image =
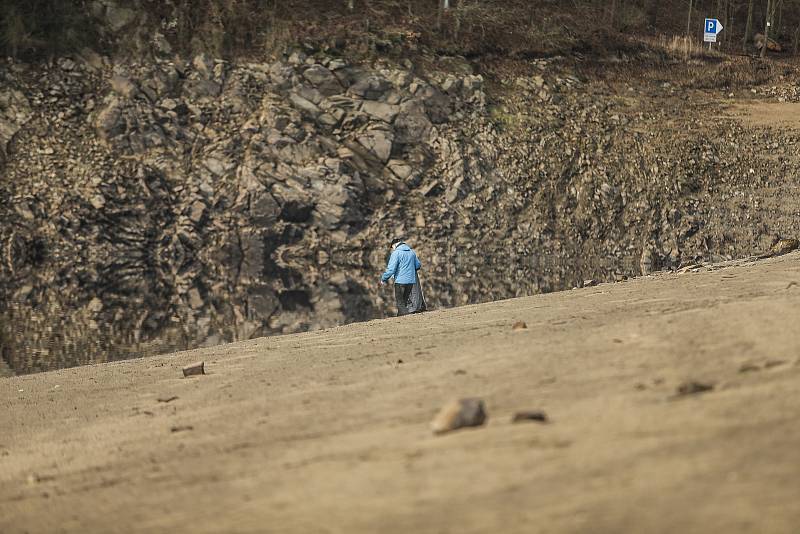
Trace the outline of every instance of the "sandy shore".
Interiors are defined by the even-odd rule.
[[[355,325],[314,333],[265,339],[165,356],[0,380],[0,532],[195,532],[350,533],[354,532],[753,533],[797,533],[800,521],[800,253],[683,274],[665,274],[621,283]],[[490,417],[484,426],[434,437],[427,425],[443,403],[465,395],[483,398]],[[545,410],[550,423],[510,423],[517,410]],[[711,392],[680,396],[675,393],[687,380],[713,385]],[[208,375],[182,379],[181,366],[204,359]],[[528,329],[514,333],[512,323],[525,320]]]

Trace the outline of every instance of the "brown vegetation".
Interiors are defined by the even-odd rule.
[[[685,35],[697,43],[702,40],[702,18],[718,17],[725,26],[719,46],[732,50],[744,48],[751,50],[753,34],[764,30],[768,12],[772,20],[769,38],[797,48],[800,24],[797,0],[581,0],[562,2],[549,0],[174,0],[166,2],[147,0],[119,3],[120,8],[136,10],[138,22],[123,30],[110,30],[101,5],[83,0],[0,0],[0,48],[5,55],[34,57],[69,51],[85,45],[126,47],[132,41],[127,34],[137,29],[143,35],[163,34],[174,50],[184,52],[203,50],[219,55],[260,53],[292,44],[303,44],[316,48],[373,53],[396,53],[425,47],[440,52],[473,55],[492,53],[528,56],[616,48],[629,36]]]
[[[0,52],[5,55],[18,56],[32,56],[44,54],[52,54],[71,50],[89,44],[97,43],[97,22],[89,14],[85,0],[0,0]]]

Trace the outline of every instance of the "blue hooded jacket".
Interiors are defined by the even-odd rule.
[[[401,243],[391,254],[386,271],[381,278],[383,282],[387,282],[390,278],[394,277],[396,284],[414,284],[416,281],[416,271],[421,268],[421,263],[412,249],[404,243]]]

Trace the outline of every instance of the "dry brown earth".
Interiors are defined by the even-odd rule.
[[[792,102],[769,102],[757,101],[744,103],[735,103],[724,108],[730,113],[732,118],[738,118],[744,125],[752,127],[772,127],[784,129],[795,129],[800,128],[800,103]]]
[[[797,532],[800,518],[800,253],[763,261],[738,263],[564,292],[360,324],[306,334],[270,338],[166,356],[0,379],[0,532],[281,532],[355,532],[782,533]],[[427,424],[446,400],[470,396],[483,398],[490,416],[486,426],[434,437]],[[551,422],[511,424],[513,412],[544,409]],[[679,397],[675,393],[687,380],[715,385],[711,392]],[[204,359],[209,375],[183,380],[181,366]],[[517,320],[526,321],[528,329],[511,331]]]

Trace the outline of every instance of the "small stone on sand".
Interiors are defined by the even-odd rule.
[[[54,481],[55,477],[51,475],[43,475],[36,473],[30,473],[27,478],[27,482],[32,485],[44,482]]]
[[[712,384],[693,381],[689,381],[680,385],[677,390],[677,395],[682,396],[698,394],[703,393],[710,391],[714,389],[714,385]]]
[[[527,324],[523,321],[518,321],[513,324],[512,329],[514,331],[518,331],[522,330],[527,329]]]
[[[745,373],[749,372],[760,371],[761,369],[759,366],[751,363],[744,363],[739,369],[739,373]]]
[[[542,411],[521,411],[514,414],[512,418],[512,423],[517,423],[521,422],[532,421],[544,423],[548,422],[548,419],[546,413]]]
[[[446,404],[439,412],[432,422],[430,427],[435,434],[441,434],[461,428],[479,426],[483,425],[487,418],[483,400],[475,398],[465,398],[467,399],[454,400]]]
[[[186,366],[182,369],[184,377],[199,375],[205,375],[204,368],[204,362],[198,362]]]

